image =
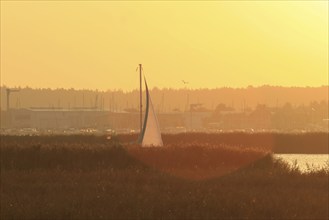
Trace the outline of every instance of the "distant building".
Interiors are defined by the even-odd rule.
[[[1,128],[26,128],[49,129],[91,128],[100,129],[110,129],[117,130],[122,129],[139,130],[139,112],[128,112],[124,111],[120,112],[115,112],[93,108],[89,109],[73,109],[51,108],[31,108],[27,109],[12,109],[9,111],[1,111]],[[180,112],[175,112],[171,113],[163,113],[158,115],[159,123],[162,129],[173,127],[180,127],[185,126],[184,114]]]

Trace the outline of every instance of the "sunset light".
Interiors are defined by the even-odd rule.
[[[161,0],[157,1],[143,0],[44,0],[40,1],[0,0],[0,194],[0,219],[63,219],[67,220],[104,219],[169,219],[243,219],[274,220],[329,219],[329,45],[328,0]]]
[[[182,87],[181,79],[188,79],[191,88],[244,87],[250,85],[317,86],[328,85],[328,1],[220,1],[200,2],[196,1],[184,2],[129,2],[101,1],[95,2],[53,1],[41,2],[1,1],[1,84],[11,86],[51,87],[103,89],[120,88],[126,90],[138,88],[134,74],[138,63],[145,63],[145,72],[151,85],[174,88]]]

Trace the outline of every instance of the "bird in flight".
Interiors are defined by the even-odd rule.
[[[181,81],[185,84],[188,84],[189,82],[183,80]]]

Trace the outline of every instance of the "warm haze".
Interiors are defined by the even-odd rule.
[[[68,1],[33,2],[25,1],[1,1],[1,85],[14,86],[81,88],[98,89],[104,90],[118,88],[129,90],[138,88],[138,76],[135,70],[139,62],[143,64],[150,86],[179,88],[184,86],[181,80],[188,80],[190,88],[243,87],[250,85],[315,86],[328,85],[328,1],[255,1],[245,2],[239,1],[191,2],[129,2],[101,1],[97,2],[81,1],[76,2]]]
[[[328,89],[328,0],[261,0],[161,1],[66,0],[40,1],[0,0],[1,7],[0,158],[0,219],[240,219],[329,219],[329,149],[328,136],[329,120]],[[140,91],[138,64],[143,64],[143,71],[149,87],[143,85],[144,91]]]

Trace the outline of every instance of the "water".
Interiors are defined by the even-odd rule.
[[[290,165],[292,166],[297,165],[300,171],[305,172],[309,172],[312,170],[318,170],[324,168],[328,169],[329,167],[329,154],[275,154],[275,158],[279,158],[286,162]]]

